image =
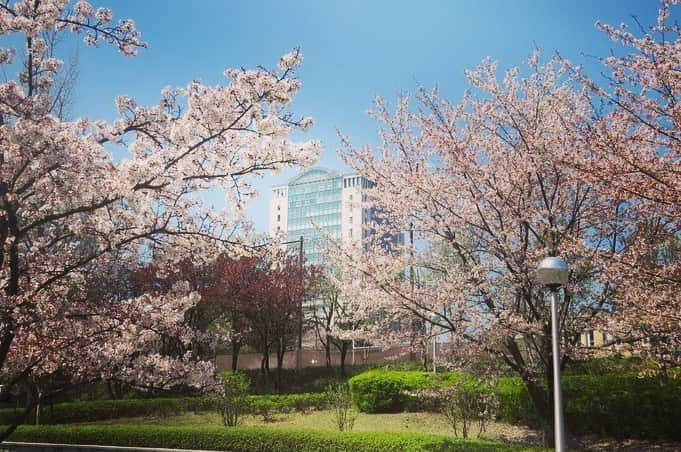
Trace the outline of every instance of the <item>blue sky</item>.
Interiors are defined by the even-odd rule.
[[[522,64],[537,44],[547,58],[557,50],[565,57],[597,68],[596,61],[583,55],[607,55],[614,44],[594,27],[596,20],[613,24],[631,20],[632,13],[646,25],[654,22],[659,4],[653,0],[579,0],[393,1],[348,0],[344,1],[301,0],[297,1],[119,0],[105,4],[94,1],[95,6],[110,6],[117,17],[131,17],[150,46],[135,58],[125,58],[111,48],[95,49],[78,46],[80,73],[73,115],[111,120],[115,114],[114,97],[127,93],[143,104],[155,103],[162,88],[168,85],[183,86],[195,78],[209,84],[225,83],[221,73],[228,67],[274,66],[278,58],[295,46],[301,46],[305,61],[299,73],[303,88],[292,109],[296,113],[315,118],[316,126],[305,136],[320,139],[325,149],[320,166],[344,169],[336,154],[338,147],[337,128],[359,145],[375,143],[377,126],[366,114],[375,95],[394,100],[400,93],[413,92],[420,84],[428,87],[439,86],[443,95],[453,101],[458,100],[466,88],[464,69],[472,68],[488,55],[498,60],[502,69]],[[269,186],[287,181],[295,172],[289,171],[276,175],[269,175],[259,184],[261,195],[248,210],[258,230],[266,230]]]

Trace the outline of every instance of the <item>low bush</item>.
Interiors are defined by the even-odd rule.
[[[339,431],[348,431],[352,430],[358,414],[354,409],[348,387],[344,384],[339,384],[337,385],[330,385],[325,392],[327,402],[333,414],[334,422]]]
[[[220,399],[205,397],[185,397],[177,398],[138,399],[105,400],[62,403],[44,406],[41,416],[41,422],[47,424],[62,424],[106,420],[127,417],[160,416],[169,416],[189,412],[220,411]],[[258,414],[266,407],[273,412],[305,411],[311,409],[323,409],[326,405],[325,395],[321,393],[274,395],[258,395],[248,396],[247,400],[248,412]],[[21,411],[9,408],[0,409],[0,424],[11,424]]]
[[[574,434],[595,433],[621,438],[633,437],[654,439],[658,438],[681,439],[681,431],[678,427],[678,423],[681,418],[681,382],[673,382],[661,386],[656,378],[640,378],[637,372],[624,374],[574,375],[563,377],[562,382],[564,405],[567,427]],[[497,394],[500,404],[498,413],[501,420],[535,426],[540,424],[541,418],[535,409],[525,386],[520,379],[507,378],[500,382]]]
[[[410,393],[425,389],[451,385],[460,380],[464,375],[452,372],[435,374],[427,372],[383,370],[377,369],[368,371],[351,378],[348,383],[354,402],[360,411],[370,413],[379,413],[400,412],[410,407],[413,403]]]
[[[498,402],[497,413],[497,419],[514,424],[521,424],[533,427],[537,427],[541,425],[543,421],[535,408],[532,400],[523,381],[519,378],[506,377],[498,380],[495,390]]]
[[[607,356],[605,357],[594,357],[582,360],[569,360],[564,370],[563,375],[597,375],[617,373],[625,373],[638,372],[647,368],[647,363],[642,358],[636,357]]]
[[[305,412],[312,408],[317,410],[327,408],[325,393],[302,393],[300,394],[270,395],[264,395],[250,396],[249,403],[253,412],[257,412],[262,411],[265,407],[272,411],[284,413],[294,411],[301,412]]]
[[[114,426],[23,426],[11,435],[10,441],[72,444],[107,445],[116,446],[261,452],[291,450],[302,452],[351,451],[441,451],[527,451],[540,449],[525,446],[501,444],[483,441],[467,441],[448,438],[444,436],[411,433],[377,432],[343,432],[243,427],[228,428],[208,427]]]
[[[260,369],[245,369],[240,371],[247,375],[251,383],[251,391],[255,394],[291,393],[324,392],[327,386],[331,384],[346,383],[349,378],[371,369],[398,370],[419,370],[424,367],[420,361],[388,361],[379,363],[345,364],[345,374],[341,375],[340,368],[336,366],[327,368],[322,366],[295,368],[282,368],[281,387],[277,387],[273,378],[265,376]]]
[[[459,432],[463,438],[468,438],[474,424],[478,425],[477,437],[481,436],[486,430],[488,423],[495,418],[496,406],[496,396],[492,387],[474,379],[467,379],[456,383],[452,386],[438,390],[442,397],[441,411],[454,431],[455,436],[459,436]]]
[[[681,417],[681,382],[677,381],[661,386],[656,378],[640,378],[637,373],[593,376],[588,375],[565,377],[564,388],[565,409],[568,425],[574,433],[594,432],[620,437],[665,438],[681,440],[681,431],[679,424]]]
[[[226,372],[222,374],[223,382],[223,395],[218,401],[218,408],[225,426],[234,427],[238,425],[243,415],[249,411],[249,401],[248,396],[249,384],[246,377],[242,374],[237,372]]]
[[[564,376],[562,380],[567,428],[574,434],[595,433],[621,438],[625,437],[681,439],[681,430],[677,427],[681,416],[681,381],[674,380],[662,386],[656,378],[641,378],[638,373],[621,373],[616,374],[574,375]],[[461,374],[444,374],[440,377],[422,372],[369,371],[352,378],[349,383],[354,400],[360,410],[366,412],[396,412],[412,409],[438,410],[443,399],[432,388],[450,385],[465,379],[475,383],[475,378]],[[544,421],[536,409],[522,380],[508,377],[499,379],[495,387],[497,419],[514,424],[523,424],[538,428]]]

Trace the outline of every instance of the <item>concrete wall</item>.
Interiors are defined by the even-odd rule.
[[[409,359],[410,350],[408,346],[397,346],[386,349],[376,348],[359,350],[355,350],[354,355],[354,364],[373,363],[388,361]],[[301,353],[301,367],[320,367],[325,365],[325,354],[323,350],[313,350],[303,349]],[[256,353],[243,353],[239,355],[237,363],[239,369],[256,369],[260,368],[261,362],[261,355]],[[226,370],[231,370],[231,355],[218,355],[216,359],[216,366],[219,371]],[[296,368],[296,350],[287,352],[284,358],[284,368]],[[336,366],[340,364],[340,353],[337,351],[332,351],[331,357],[332,365]],[[346,365],[353,365],[353,352],[349,349],[346,359]],[[276,355],[272,354],[270,357],[270,369],[276,368]]]

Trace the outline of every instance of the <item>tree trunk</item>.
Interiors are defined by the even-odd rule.
[[[231,365],[232,371],[236,371],[238,368],[238,358],[241,346],[241,342],[239,341],[232,341],[232,349],[231,353],[232,357],[232,361]]]
[[[428,373],[429,369],[429,362],[428,347],[428,343],[426,339],[424,339],[420,342],[422,353],[422,359],[423,371]]]
[[[553,404],[546,389],[541,386],[537,380],[523,378],[526,387],[533,404],[540,418],[541,425],[535,426],[541,428],[544,434],[544,445],[548,447],[548,446],[552,445],[553,435]]]
[[[41,421],[42,400],[42,394],[39,390],[37,396],[37,401],[35,411],[35,425],[40,425]]]
[[[261,364],[261,370],[266,379],[269,379],[270,373],[269,359],[270,351],[269,345],[265,345],[263,349],[263,354]]]
[[[286,344],[284,338],[279,338],[277,342],[277,348],[276,353],[277,363],[276,387],[277,392],[281,392],[282,377],[282,373],[284,357],[286,350]]]
[[[345,377],[346,375],[345,368],[345,364],[347,353],[349,346],[349,341],[345,340],[341,340],[340,357],[340,366],[341,376]]]
[[[326,341],[324,342],[325,354],[326,367],[331,369],[331,342],[332,338],[330,336],[327,331],[326,337]]]

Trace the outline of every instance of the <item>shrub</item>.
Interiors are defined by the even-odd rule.
[[[115,419],[125,417],[170,416],[187,412],[197,412],[216,411],[220,410],[218,398],[199,397],[139,399],[105,400],[61,403],[50,406],[45,406],[41,418],[43,423],[62,424]],[[304,394],[248,396],[247,401],[248,411],[252,413],[258,413],[264,403],[273,412],[304,411],[311,408],[321,409],[326,406],[325,395],[321,393]],[[0,409],[0,424],[11,424],[21,411],[10,408]]]
[[[588,375],[567,377],[563,385],[566,415],[568,426],[575,433],[593,432],[618,437],[629,437],[681,439],[681,430],[678,423],[681,418],[681,382],[674,382],[661,386],[656,378],[640,378],[637,373],[593,376]]]
[[[562,378],[567,429],[576,434],[594,433],[623,438],[628,437],[681,439],[681,431],[678,427],[678,419],[681,419],[681,382],[673,382],[664,386],[659,384],[657,378],[640,378],[638,373],[568,376]],[[538,426],[541,420],[522,381],[508,378],[501,380],[497,392],[500,404],[498,417],[508,422]]]
[[[461,436],[465,439],[469,438],[469,433],[474,422],[478,424],[478,437],[486,431],[487,424],[493,419],[496,406],[496,399],[493,388],[473,379],[465,381],[460,381],[449,387],[438,389],[442,399],[441,408],[442,413],[448,421],[454,432],[455,436],[459,436],[459,425],[461,428]]]
[[[459,380],[463,374],[453,373],[445,373],[435,374],[427,372],[409,371],[371,370],[351,378],[348,383],[354,402],[362,412],[377,413],[400,412],[409,407],[412,398],[409,394],[423,389],[448,386]]]
[[[176,449],[192,449],[261,452],[292,450],[303,452],[340,451],[376,452],[419,451],[506,451],[541,450],[527,446],[511,445],[480,441],[455,440],[444,436],[410,433],[380,432],[343,432],[243,427],[226,429],[217,427],[197,427],[127,426],[114,425],[110,426],[21,426],[10,437],[11,441],[144,447]]]
[[[218,403],[219,412],[225,426],[234,427],[238,424],[240,418],[248,409],[248,398],[249,382],[243,374],[237,373],[225,372],[223,375],[223,394]]]
[[[338,384],[327,387],[326,396],[327,402],[333,413],[335,423],[339,431],[348,431],[353,429],[357,414],[353,410],[351,397],[347,385],[343,384]]]
[[[681,417],[681,381],[673,380],[664,386],[655,378],[641,378],[638,373],[619,373],[594,375],[567,375],[562,378],[567,429],[574,434],[596,433],[621,438],[625,437],[681,439],[681,431],[678,427],[678,421]],[[373,370],[352,378],[349,382],[353,400],[362,412],[397,412],[406,409],[439,409],[443,400],[433,388],[450,386],[464,378],[474,383],[475,378],[453,373],[445,373],[438,377],[421,372],[399,372]],[[498,402],[497,417],[503,421],[536,427],[542,425],[543,419],[536,409],[521,378],[500,378],[494,390]]]
[[[326,397],[324,393],[304,393],[300,394],[274,395],[268,395],[250,396],[249,401],[252,412],[260,414],[264,411],[279,412],[283,413],[293,411],[302,412],[306,412],[310,409],[324,409],[326,406]]]
[[[514,424],[521,424],[533,427],[538,427],[542,425],[543,420],[535,408],[532,400],[523,381],[519,378],[507,378],[498,379],[495,390],[498,403],[497,412],[497,417],[501,420]]]

